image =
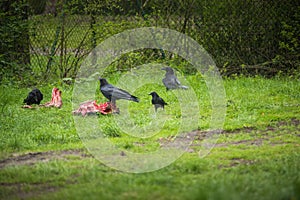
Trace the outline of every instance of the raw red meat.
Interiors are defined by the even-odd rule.
[[[51,101],[46,103],[40,106],[50,107],[54,107],[61,108],[63,103],[62,100],[61,93],[62,93],[58,88],[54,87],[52,90],[52,96]]]
[[[52,96],[51,101],[44,104],[39,105],[39,106],[50,107],[54,107],[61,108],[63,103],[62,100],[61,93],[62,93],[58,88],[54,87],[52,90]],[[35,108],[30,105],[24,105],[23,108],[31,108],[29,109]]]
[[[92,114],[99,113],[104,114],[104,115],[112,113],[112,106],[110,102],[106,102],[101,104],[97,104],[95,99],[94,100],[88,101],[81,103],[78,109],[72,112],[74,114],[82,114],[82,116],[84,116],[88,114]]]

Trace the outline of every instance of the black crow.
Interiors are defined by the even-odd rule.
[[[114,85],[109,84],[106,79],[102,78],[99,78],[100,82],[100,89],[102,93],[108,100],[114,104],[116,100],[120,99],[131,100],[129,101],[139,102],[139,99],[136,97],[132,95],[126,91],[113,86]]]
[[[155,106],[155,110],[156,112],[158,108],[160,108],[164,109],[164,106],[167,105],[169,105],[155,92],[150,92],[152,93],[148,94],[152,96],[152,102],[151,100],[152,104]]]
[[[30,92],[29,93],[26,99],[24,99],[23,103],[26,103],[27,105],[38,104],[38,106],[43,99],[43,95],[39,89],[34,89]]]
[[[165,77],[162,80],[162,81],[165,86],[167,90],[176,89],[180,88],[181,89],[188,89],[188,87],[183,85],[182,86],[180,82],[177,78],[175,74],[173,69],[170,67],[164,67],[161,69],[166,71]]]

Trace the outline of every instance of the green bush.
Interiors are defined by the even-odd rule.
[[[289,0],[283,2],[278,0],[272,2],[255,0],[241,3],[237,0],[227,0],[219,1],[215,0],[197,1],[190,0],[168,1],[159,0],[151,1],[108,0],[103,2],[98,0],[88,1],[73,0],[69,1],[60,1],[56,6],[57,15],[38,15],[49,2],[42,1],[38,5],[35,0],[29,0],[29,4],[24,0],[13,2],[7,0],[0,2],[2,7],[0,25],[1,46],[0,51],[0,81],[7,80],[17,80],[21,81],[28,80],[32,74],[39,79],[53,79],[74,78],[82,62],[93,48],[109,37],[128,29],[153,26],[173,29],[192,37],[210,53],[223,75],[229,76],[239,74],[273,76],[279,74],[291,74],[299,77],[299,13],[300,3]],[[132,52],[124,55],[111,66],[107,73],[122,72],[148,62],[161,62],[170,65],[187,74],[191,74],[195,72],[186,61],[169,52],[149,49]]]

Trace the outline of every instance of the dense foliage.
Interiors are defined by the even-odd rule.
[[[14,77],[22,80],[27,72],[32,72],[39,77],[49,77],[49,74],[59,78],[74,77],[82,60],[96,45],[110,36],[127,29],[146,26],[154,26],[170,28],[189,35],[201,44],[213,57],[218,67],[224,75],[239,74],[257,74],[272,76],[279,73],[298,75],[299,71],[299,58],[300,52],[299,48],[300,22],[300,3],[291,0],[283,1],[244,1],[232,0],[220,1],[214,0],[210,1],[182,0],[175,1],[167,0],[157,0],[153,1],[143,0],[132,1],[128,0],[45,0],[41,1],[35,0],[6,1],[6,0],[1,2],[1,22],[0,35],[1,39],[0,60],[1,66],[0,79]],[[132,67],[146,61],[158,59],[168,63],[173,63],[184,72],[191,73],[187,64],[181,64],[182,60],[173,56],[169,56],[167,52],[151,51],[140,51],[123,57],[116,65],[115,69]]]
[[[29,69],[28,65],[30,62],[29,56],[29,52],[28,25],[27,19],[28,15],[28,5],[23,0],[13,1],[5,0],[0,3],[1,12],[0,15],[0,39],[1,37],[0,46],[0,82],[4,75],[8,77],[15,76],[21,76],[21,74],[24,70]]]

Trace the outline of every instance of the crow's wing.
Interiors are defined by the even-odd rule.
[[[181,83],[175,75],[174,77],[176,85],[181,85]]]
[[[176,78],[176,82],[178,88],[184,89],[188,89],[188,86],[181,85],[181,83],[177,78],[178,77],[174,77]]]
[[[100,89],[102,93],[107,99],[111,100],[111,97],[114,90],[114,88],[111,84],[107,84],[105,85],[100,87]]]
[[[126,91],[115,87],[113,91],[112,97],[116,99],[126,99],[130,100],[131,96],[130,93],[129,93]]]
[[[39,101],[42,101],[43,99],[43,95],[40,91],[39,93]]]
[[[167,105],[167,103],[160,97],[159,96],[159,100],[162,105]]]
[[[43,94],[39,91],[41,90],[36,89],[35,92],[35,99],[37,104],[41,104],[40,103],[43,99]]]
[[[180,83],[176,77],[177,76],[171,75],[167,76],[163,79],[163,81],[164,85],[169,89],[174,89],[178,88],[178,86]]]
[[[115,100],[122,99],[129,100],[137,102],[139,101],[138,98],[132,95],[126,91],[119,88],[115,87],[110,84],[106,84],[106,85],[101,87],[101,91],[106,98],[108,98],[111,102],[111,100]]]
[[[157,95],[156,97],[156,95],[152,97],[152,104],[158,104],[164,106],[162,105],[167,105],[167,104],[161,97]]]
[[[158,96],[159,97],[156,97],[154,101],[151,102],[153,103],[155,107],[155,111],[157,111],[158,108],[160,108],[164,109],[164,106],[168,104],[166,103],[165,102],[162,98]]]
[[[24,103],[26,103],[28,105],[36,104],[36,96],[34,92],[32,90],[28,95],[26,99],[24,99]]]

